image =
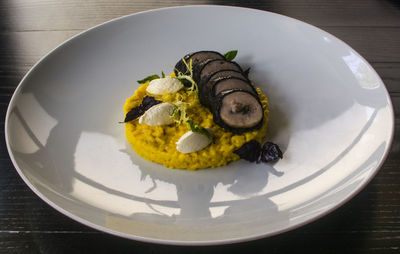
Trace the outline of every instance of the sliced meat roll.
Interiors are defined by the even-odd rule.
[[[213,108],[213,119],[217,124],[230,131],[237,134],[261,128],[264,117],[263,107],[258,97],[249,91],[241,90],[231,90],[218,96],[216,104]]]
[[[241,68],[237,63],[223,59],[215,59],[217,60],[212,60],[208,61],[204,64],[199,72],[194,77],[194,79],[198,84],[200,80],[201,80],[209,78],[211,75],[218,71],[227,70],[232,70],[242,72]]]

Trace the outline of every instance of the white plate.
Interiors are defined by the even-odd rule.
[[[132,239],[157,243],[188,245],[206,245],[239,242],[274,235],[303,225],[328,213],[350,199],[370,181],[382,164],[389,150],[393,134],[393,110],[386,88],[372,67],[356,52],[337,38],[315,27],[281,15],[251,9],[215,6],[192,6],[157,10],[139,13],[111,21],[89,30],[71,39],[54,50],[33,67],[19,85],[10,103],[6,120],[6,139],[11,158],[19,174],[33,191],[46,202],[62,213],[84,224],[102,231]],[[234,49],[239,49],[237,61],[245,67],[251,67],[251,77],[270,99],[271,118],[268,138],[279,144],[284,152],[284,159],[272,165],[250,163],[239,161],[217,169],[195,171],[171,170],[137,157],[125,140],[124,125],[117,123],[123,119],[123,103],[139,85],[135,81],[151,74],[172,71],[172,66],[186,53],[206,49],[224,52]]]

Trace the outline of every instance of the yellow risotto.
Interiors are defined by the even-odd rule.
[[[190,104],[186,112],[191,120],[202,127],[210,129],[215,142],[200,151],[185,154],[179,152],[176,148],[176,143],[184,133],[190,130],[189,124],[176,124],[157,126],[151,126],[144,124],[139,124],[138,119],[126,123],[126,136],[135,151],[142,157],[153,162],[159,163],[167,167],[175,169],[185,169],[194,170],[202,168],[213,168],[225,165],[232,161],[238,160],[239,156],[232,152],[238,149],[245,143],[251,140],[256,140],[260,143],[266,134],[268,121],[268,101],[265,95],[257,88],[264,111],[264,122],[260,129],[238,134],[227,131],[213,122],[212,114],[207,108],[202,106],[194,93],[190,93],[186,90],[182,88],[179,92],[172,94],[165,94],[160,98],[173,103],[179,101],[183,101]],[[135,92],[133,96],[127,99],[124,106],[124,110],[127,114],[132,108],[139,106],[146,95],[146,89],[149,83],[147,82],[139,87]]]

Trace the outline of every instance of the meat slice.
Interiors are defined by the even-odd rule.
[[[234,133],[241,133],[252,130],[261,128],[263,121],[264,117],[263,108],[259,98],[250,92],[242,90],[232,90],[224,93],[219,96],[217,102],[213,111],[213,117],[215,122],[224,128]]]
[[[222,79],[229,78],[239,78],[244,80],[249,81],[245,75],[241,72],[232,70],[221,70],[223,71],[218,71],[214,73],[208,78],[200,80],[198,84],[199,90],[201,94],[204,87],[205,91],[209,91],[212,86],[218,81]]]
[[[232,70],[242,72],[241,68],[237,63],[223,59],[218,59],[214,60],[211,60],[206,62],[202,67],[198,73],[194,76],[194,80],[198,83],[202,80],[208,78],[215,73],[219,71],[226,70]]]
[[[210,80],[215,80],[225,78],[229,78],[233,77],[240,78],[244,80],[248,80],[248,79],[244,74],[243,72],[232,70],[220,70],[222,71],[218,71],[212,74],[208,79],[204,79],[205,83],[206,82]]]
[[[212,96],[216,96],[223,92],[234,89],[239,89],[248,91],[254,94],[254,95],[258,95],[256,91],[251,83],[245,80],[237,78],[224,78],[226,79],[221,79],[217,81],[211,89],[210,94]]]
[[[242,78],[234,77],[222,77],[220,78],[216,78],[209,81],[205,86],[201,87],[200,94],[199,99],[200,97],[200,102],[204,105],[208,107],[212,104],[216,97],[223,92],[234,89],[238,89],[245,90],[257,95],[257,93],[253,85],[247,80]]]
[[[194,53],[190,58],[192,61],[193,65],[198,65],[206,62],[210,60],[219,59],[225,59],[224,56],[217,52],[213,51],[201,51]]]
[[[189,63],[191,59],[192,63],[193,69],[195,71],[201,68],[200,67],[200,66],[210,60],[219,59],[225,59],[224,56],[217,52],[213,51],[197,51],[199,52],[194,52],[186,55],[182,58],[188,63]],[[184,63],[182,59],[180,59],[175,66],[175,73],[177,76],[178,72],[180,72],[184,74],[189,74],[185,64]]]

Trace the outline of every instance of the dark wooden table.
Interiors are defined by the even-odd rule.
[[[400,73],[400,4],[393,0],[298,0],[242,1],[224,0],[206,1],[172,0],[168,1],[112,0],[1,0],[0,5],[0,127],[1,135],[0,154],[0,253],[90,253],[94,252],[139,253],[192,253],[231,252],[237,250],[243,252],[260,251],[270,253],[400,253]],[[186,247],[155,245],[123,239],[93,230],[70,219],[56,211],[37,197],[24,183],[17,174],[9,158],[4,141],[4,121],[7,107],[14,90],[25,73],[44,55],[59,44],[79,32],[110,19],[149,9],[190,4],[210,4],[231,5],[255,8],[275,12],[299,19],[323,29],[345,41],[368,60],[383,79],[390,93],[394,107],[396,128],[394,140],[390,153],[385,163],[377,175],[365,189],[349,202],[324,218],[295,230],[277,236],[250,242],[225,246],[203,247]]]

